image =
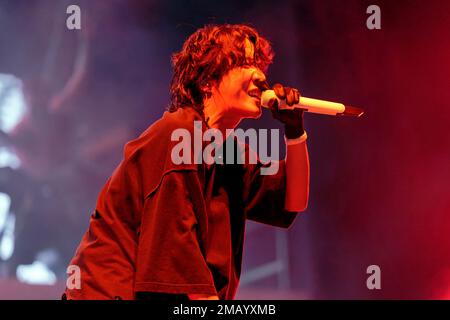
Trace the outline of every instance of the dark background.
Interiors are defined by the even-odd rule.
[[[98,193],[121,158],[124,143],[136,136],[162,115],[168,103],[168,87],[171,75],[170,54],[180,49],[185,38],[206,23],[251,23],[274,44],[276,59],[268,74],[269,81],[297,87],[306,96],[339,101],[364,108],[367,113],[360,119],[339,118],[307,114],[305,118],[311,162],[310,206],[280,238],[287,241],[289,264],[281,277],[268,277],[257,282],[242,285],[242,297],[254,298],[263,289],[272,297],[339,299],[422,299],[450,297],[450,199],[449,194],[450,126],[450,1],[383,1],[330,0],[312,1],[191,1],[97,0],[93,1],[17,0],[0,0],[0,73],[12,74],[21,79],[29,110],[27,117],[12,131],[1,136],[0,145],[10,147],[23,163],[19,169],[0,168],[0,190],[12,198],[11,210],[16,214],[15,250],[11,258],[0,262],[0,275],[11,288],[20,288],[13,281],[17,265],[32,263],[41,250],[52,248],[59,254],[49,265],[63,284],[65,268],[85,230]],[[268,227],[251,224],[247,238],[244,266],[245,271],[274,257],[280,233]],[[65,28],[66,6],[78,3],[82,12],[82,31],[70,31]],[[371,3],[381,7],[381,30],[368,30],[366,9]],[[366,268],[374,264],[381,267],[381,290],[368,290]],[[246,121],[244,127],[281,128],[266,113],[259,121]],[[2,285],[1,298],[25,297],[26,290],[14,292]],[[40,297],[52,297],[47,288],[39,286]]]

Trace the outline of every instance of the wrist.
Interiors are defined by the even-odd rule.
[[[306,131],[304,131],[304,133],[299,137],[295,139],[288,139],[285,135],[285,143],[287,147],[295,145],[300,144],[306,141],[308,137]]]
[[[301,125],[294,126],[290,125],[291,126],[285,125],[285,135],[287,139],[295,139],[301,137],[304,133],[305,132],[303,126]]]

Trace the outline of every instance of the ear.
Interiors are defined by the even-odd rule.
[[[203,97],[203,99],[209,99],[211,97],[212,93],[212,87],[210,83],[205,81],[204,81],[199,87],[202,93]]]
[[[201,91],[205,93],[210,93],[212,89],[211,83],[209,82],[203,82],[200,86]]]
[[[216,82],[213,80],[207,80],[209,81],[204,81],[200,86],[201,91],[203,92],[206,98],[208,98],[212,95],[213,91],[213,90],[216,86]]]

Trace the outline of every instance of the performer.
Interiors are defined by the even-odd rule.
[[[227,129],[234,129],[243,118],[257,118],[261,115],[260,96],[262,91],[268,89],[265,73],[274,56],[269,42],[251,27],[244,25],[226,25],[207,25],[198,30],[187,39],[181,51],[173,55],[174,73],[171,86],[171,102],[168,111],[139,137],[125,145],[124,158],[107,182],[100,194],[87,231],[70,264],[80,271],[80,283],[66,287],[63,299],[233,299],[239,282],[246,219],[284,228],[290,227],[298,212],[307,208],[309,183],[309,164],[302,110],[279,110],[275,100],[270,104],[273,116],[284,123],[287,149],[286,159],[280,160],[278,173],[271,175],[261,175],[261,169],[271,165],[267,163],[222,164],[190,163],[175,164],[171,156],[173,147],[180,142],[170,140],[173,130],[184,128],[194,135],[194,121],[201,121],[203,131],[214,128],[225,134]],[[299,91],[278,84],[273,88],[279,98],[291,105],[299,101]],[[244,153],[251,152],[246,145]]]

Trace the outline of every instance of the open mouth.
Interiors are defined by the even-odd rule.
[[[260,90],[256,88],[257,89],[253,89],[248,92],[248,95],[259,100],[261,99],[261,92]]]

